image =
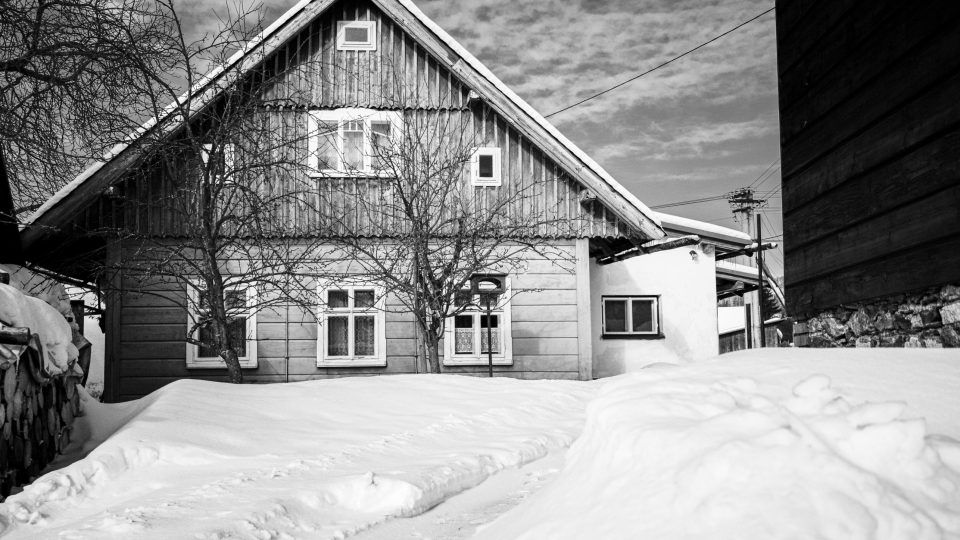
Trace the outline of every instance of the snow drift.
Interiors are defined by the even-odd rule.
[[[818,351],[822,358],[812,361],[811,353],[783,352],[733,356],[700,366],[659,367],[623,377],[604,386],[596,400],[590,403],[585,431],[568,453],[567,465],[556,481],[485,529],[478,538],[566,539],[594,538],[703,539],[759,538],[930,539],[960,536],[960,443],[949,437],[927,434],[925,420],[905,415],[906,403],[891,401],[865,402],[860,397],[845,395],[829,376],[813,372],[798,380],[797,374],[815,363],[829,371],[828,359],[842,365],[841,372],[862,374],[865,379],[886,377],[888,395],[897,395],[901,381],[891,376],[900,370],[878,371],[898,353],[900,369],[949,371],[953,376],[945,380],[927,379],[926,390],[934,394],[945,384],[955,383],[960,359],[956,353],[929,355],[901,352],[868,355]],[[923,391],[921,387],[904,389],[907,393]]]
[[[451,495],[475,485],[503,468],[519,466],[572,443],[582,428],[585,406],[595,387],[568,381],[526,381],[448,376],[390,376],[269,385],[234,385],[197,381],[178,381],[138,401],[117,405],[103,405],[87,400],[87,416],[79,419],[92,445],[104,440],[82,460],[43,477],[0,506],[0,519],[8,537],[153,538],[342,538],[391,517],[412,515],[425,511]]]

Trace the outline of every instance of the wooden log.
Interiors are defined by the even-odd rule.
[[[17,371],[14,367],[3,371],[3,399],[7,404],[12,403],[16,387],[16,373]]]
[[[30,337],[30,330],[27,328],[5,327],[0,329],[0,343],[4,344],[19,345],[25,345],[29,343]]]

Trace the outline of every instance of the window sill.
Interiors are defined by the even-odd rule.
[[[315,179],[329,179],[352,178],[356,179],[369,178],[391,178],[392,176],[388,171],[350,171],[327,170],[318,172],[307,172],[308,177]]]
[[[609,340],[656,340],[665,339],[665,335],[661,334],[602,334],[600,339]]]
[[[197,359],[187,362],[186,369],[227,369],[226,363],[222,359],[216,358],[211,358],[209,359],[204,358],[200,359]],[[251,361],[244,359],[240,359],[240,365],[241,369],[254,369],[258,368],[258,364],[257,360]]]
[[[343,358],[328,358],[318,359],[317,364],[317,368],[340,367],[386,367],[387,363],[385,359],[377,357],[348,357]]]
[[[443,358],[443,366],[485,366],[489,365],[489,359],[485,356],[480,357],[474,356],[457,357],[447,358]],[[493,365],[498,366],[512,366],[513,364],[512,358],[498,357],[494,356],[493,361]]]

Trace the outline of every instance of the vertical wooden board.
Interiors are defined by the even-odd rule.
[[[591,380],[593,359],[592,341],[593,337],[591,307],[592,297],[590,283],[590,273],[589,240],[580,238],[576,242],[575,251],[576,255],[577,307],[577,348],[579,357],[578,368],[578,377],[582,380]]]
[[[319,47],[318,56],[320,64],[318,67],[319,85],[319,95],[318,104],[322,107],[327,107],[331,106],[332,102],[330,98],[332,91],[331,66],[332,62],[333,32],[329,16],[325,16],[320,19],[318,34]]]
[[[121,330],[121,322],[122,298],[121,292],[122,275],[120,270],[116,270],[107,278],[111,286],[107,288],[105,297],[106,319],[104,370],[104,401],[110,403],[117,402],[121,393],[119,373]],[[117,268],[122,250],[121,240],[108,241],[107,248],[107,267]]]

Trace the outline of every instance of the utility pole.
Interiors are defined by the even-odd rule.
[[[757,210],[767,204],[766,199],[757,198],[755,191],[750,187],[744,187],[726,194],[727,199],[735,218],[741,225],[741,230],[749,235],[753,235],[753,230],[752,222]],[[753,317],[751,304],[747,302],[746,295],[751,293],[744,293],[745,325],[745,339],[747,348],[754,348],[753,328],[756,324],[759,330],[758,343],[763,348],[765,340],[763,322],[763,300],[762,257],[759,253],[763,251],[760,247],[757,251],[757,261],[759,280],[758,296],[754,302],[758,308],[756,312],[757,317]],[[760,220],[757,218],[757,245],[761,246],[760,229]],[[753,263],[752,259],[748,255],[745,262],[748,266]]]
[[[764,297],[765,299],[763,268],[763,248],[757,250],[756,254],[757,258],[759,295],[757,300],[758,304],[760,333],[759,332],[760,347],[763,348],[766,346],[765,333]],[[758,218],[756,221],[757,239],[757,244],[762,247],[762,235],[761,224],[762,220]]]

